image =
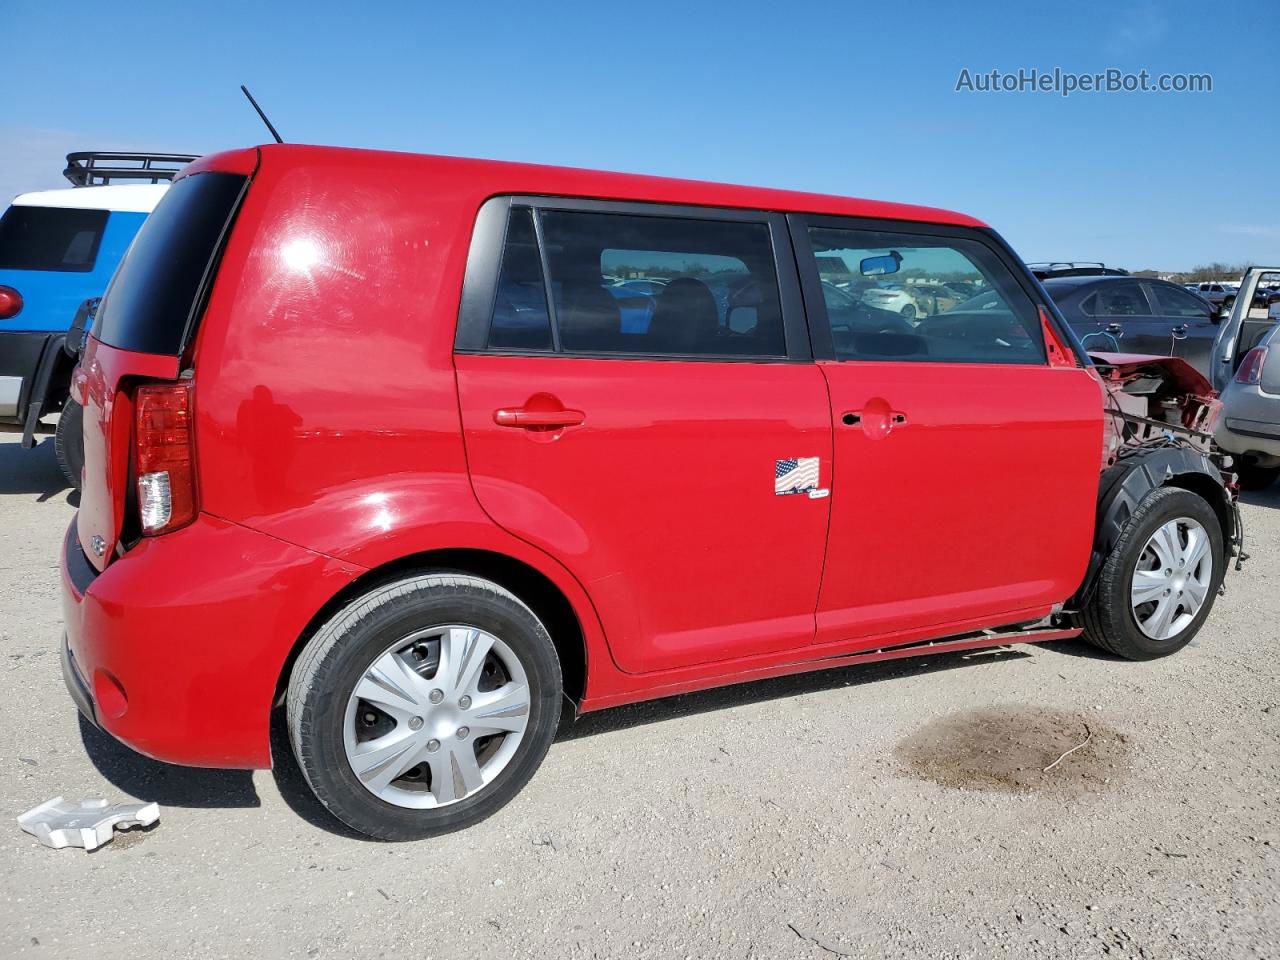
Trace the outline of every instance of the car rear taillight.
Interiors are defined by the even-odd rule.
[[[1261,378],[1268,351],[1267,347],[1254,347],[1245,356],[1239,367],[1235,377],[1236,382],[1244,384],[1256,384],[1260,383]]]
[[[194,442],[191,414],[191,383],[144,385],[137,389],[135,400],[136,419],[134,461],[137,483],[139,520],[144,535],[156,535],[172,531],[192,521],[196,513]]]
[[[9,319],[16,316],[23,308],[23,299],[17,290],[8,286],[0,285],[0,319]]]

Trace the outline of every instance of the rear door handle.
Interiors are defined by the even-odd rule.
[[[495,423],[501,426],[521,428],[540,428],[578,426],[585,422],[586,417],[583,411],[566,409],[558,410],[530,410],[525,408],[497,409],[493,416]]]
[[[1172,327],[1171,332],[1176,339],[1185,339],[1188,335],[1189,328],[1187,324],[1183,323]]]

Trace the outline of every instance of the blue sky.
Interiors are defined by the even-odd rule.
[[[62,155],[73,149],[160,149],[201,152],[259,142],[267,135],[237,89],[247,82],[287,140],[554,163],[784,187],[950,207],[981,217],[1001,231],[1026,259],[1099,259],[1129,267],[1174,270],[1211,260],[1280,260],[1280,211],[1267,184],[1280,168],[1280,125],[1273,110],[1280,87],[1274,2],[1076,2],[1053,14],[1042,4],[730,2],[575,3],[153,3],[131,0],[123,17],[73,15],[56,3],[3,0],[0,33],[7,37],[0,116],[0,202],[22,190],[59,186]],[[956,93],[959,73],[1056,68],[1083,74],[1108,69],[1211,73],[1212,93]]]

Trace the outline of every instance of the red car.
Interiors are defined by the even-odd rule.
[[[1171,358],[1086,357],[1036,281],[993,230],[962,214],[879,202],[558,168],[276,144],[210,156],[186,168],[144,227],[104,298],[73,387],[84,408],[84,496],[63,548],[66,683],[83,713],[123,742],[159,760],[206,767],[269,767],[271,711],[283,704],[297,761],[320,800],[345,823],[371,836],[403,840],[460,828],[495,812],[529,781],[552,741],[564,703],[577,713],[724,684],[879,659],[1081,635],[1136,660],[1182,648],[1203,624],[1240,538],[1232,478],[1207,443],[1218,404],[1203,377]],[[914,322],[827,291],[891,277],[964,284],[984,295]]]

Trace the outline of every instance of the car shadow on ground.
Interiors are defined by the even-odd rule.
[[[246,808],[262,806],[249,771],[182,767],[157,761],[134,751],[80,716],[80,734],[88,756],[99,773],[118,789],[142,800],[166,806],[198,808]]]
[[[1280,508],[1280,480],[1264,490],[1242,492],[1240,499],[1241,503],[1253,506],[1259,506]],[[1249,532],[1246,527],[1246,538]]]
[[[566,710],[556,742],[621,732],[646,724],[834,689],[918,676],[980,664],[1029,658],[1030,654],[1013,646],[851,666],[751,682],[591,713],[574,721]],[[262,806],[249,771],[180,767],[147,758],[125,746],[80,717],[81,736],[91,761],[100,773],[117,788],[141,799],[175,807],[240,808]],[[271,719],[272,778],[289,809],[310,824],[340,837],[369,841],[334,818],[311,793],[292,753],[283,709],[275,709]]]
[[[57,461],[52,438],[45,438],[33,449],[26,449],[16,442],[0,443],[0,495],[35,495],[37,502],[44,502],[64,494],[71,506],[78,506],[79,492],[71,489],[62,474]]]

